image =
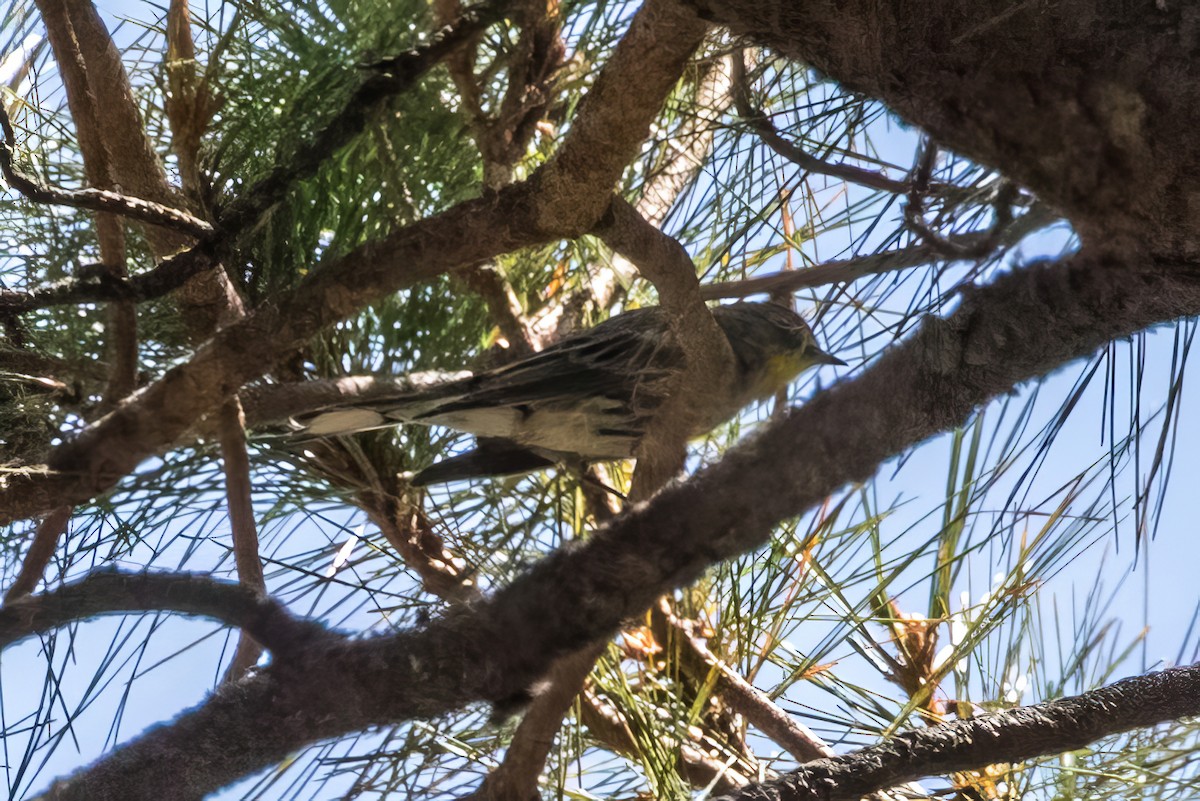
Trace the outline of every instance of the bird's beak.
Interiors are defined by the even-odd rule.
[[[837,366],[848,366],[847,363],[817,348],[814,354],[814,361],[819,364],[823,364]]]

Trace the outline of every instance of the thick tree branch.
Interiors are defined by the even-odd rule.
[[[1106,736],[1200,714],[1200,666],[1191,666],[1130,678],[1080,695],[904,733],[887,742],[845,756],[813,762],[784,777],[726,797],[730,801],[854,801],[874,791],[920,777],[978,768],[1000,762],[1017,762],[1039,756],[1076,750]]]
[[[651,0],[641,7],[609,61],[584,99],[568,136],[551,161],[530,179],[540,196],[537,220],[540,227],[574,237],[591,228],[609,208],[610,194],[628,164],[632,162],[646,137],[654,115],[647,115],[646,98],[655,98],[654,113],[677,82],[685,63],[702,41],[706,27],[693,12],[673,0]]]

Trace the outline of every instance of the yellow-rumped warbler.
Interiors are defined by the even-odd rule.
[[[439,462],[416,476],[413,484],[438,483],[463,478],[526,472],[558,462],[582,462],[630,457],[684,365],[684,352],[672,336],[666,314],[656,306],[624,312],[594,327],[569,336],[531,356],[497,368],[409,392],[319,411],[297,420],[307,433],[319,436],[350,433],[405,423],[440,425],[478,436],[480,449]],[[731,392],[713,392],[699,401],[700,418],[690,436],[699,436],[736,415],[745,405],[780,391],[802,371],[821,364],[845,365],[819,348],[812,331],[798,314],[779,304],[744,302],[712,308],[714,319],[731,343],[736,373]]]

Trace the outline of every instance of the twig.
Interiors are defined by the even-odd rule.
[[[46,569],[57,547],[58,539],[65,532],[73,511],[73,507],[65,506],[53,511],[37,524],[31,545],[23,560],[17,578],[4,594],[4,604],[7,605],[33,592],[44,577]]]
[[[703,284],[700,291],[705,300],[746,297],[758,294],[790,293],[798,290],[858,280],[864,277],[907,269],[942,259],[967,260],[982,258],[998,248],[1011,246],[1032,232],[1046,226],[1056,218],[1044,207],[1036,206],[1004,227],[982,232],[973,232],[945,238],[956,254],[980,254],[976,255],[946,256],[943,249],[927,243],[865,256],[825,263],[794,271],[783,271],[743,280]],[[989,245],[988,249],[980,253],[982,245]]]
[[[542,348],[542,342],[529,324],[519,299],[509,283],[494,264],[490,262],[461,271],[462,282],[482,298],[487,306],[491,317],[508,342],[510,353],[517,357],[529,355]]]
[[[0,289],[0,313],[18,313],[41,308],[82,303],[124,300],[138,302],[163,296],[181,287],[194,276],[209,268],[219,260],[218,253],[223,246],[215,239],[208,238],[189,249],[162,260],[154,269],[128,278],[112,277],[100,264],[85,269],[80,277],[42,286],[26,293]]]
[[[906,193],[910,189],[908,182],[891,179],[877,172],[842,163],[830,163],[811,155],[792,143],[783,138],[762,110],[752,107],[743,51],[737,48],[730,56],[733,87],[733,99],[738,113],[773,151],[809,172],[831,176],[872,188],[898,194]]]
[[[423,586],[427,591],[448,602],[461,604],[479,600],[482,594],[468,572],[456,566],[454,555],[447,550],[444,542],[431,527],[428,519],[419,507],[404,503],[402,499],[393,494],[384,495],[380,493],[363,490],[356,494],[356,502],[367,514],[408,567],[420,577]]]
[[[904,208],[904,225],[915,233],[940,257],[951,260],[968,260],[981,258],[993,251],[1013,219],[1012,205],[1017,195],[1017,188],[1005,180],[994,193],[993,204],[996,222],[978,241],[966,243],[945,238],[933,230],[924,220],[925,207],[938,152],[937,144],[926,138],[919,149],[908,192],[907,203]]]
[[[382,102],[405,91],[445,58],[470,41],[504,13],[507,3],[497,0],[466,10],[458,20],[436,32],[427,43],[397,56],[361,67],[370,72],[330,122],[312,139],[278,162],[269,173],[218,213],[218,228],[235,235],[247,230],[297,182],[313,175],[339,149],[360,132]]]
[[[703,671],[692,671],[702,676],[711,671],[716,671],[716,688],[731,707],[799,762],[835,756],[836,752],[811,730],[784,712],[768,697],[744,679],[712,653],[704,642],[692,633],[690,621],[681,620],[673,611],[666,599],[660,599],[659,607],[678,640],[685,648],[684,657],[703,667]]]
[[[35,180],[17,170],[14,164],[15,150],[15,133],[6,110],[0,105],[0,125],[5,141],[0,144],[0,170],[9,184],[32,202],[65,206],[110,214],[169,229],[197,237],[207,236],[215,230],[210,224],[182,210],[112,191],[93,188],[70,190],[41,185]]]
[[[244,426],[245,422],[240,402],[234,397],[227,401],[219,411],[220,427],[219,443],[222,459],[233,552],[239,584],[260,593],[265,593],[265,583],[260,555],[257,527],[254,515],[249,461]],[[226,680],[236,680],[258,661],[262,648],[247,632],[242,632],[237,648],[226,675]]]

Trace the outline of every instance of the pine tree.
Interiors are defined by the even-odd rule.
[[[1200,304],[1191,186],[1200,153],[1190,129],[1199,85],[1187,8],[1126,9],[1099,2],[930,4],[895,16],[879,5],[655,0],[637,4],[247,1],[224,6],[95,8],[89,0],[14,0],[3,12],[3,194],[0,198],[0,541],[5,546],[0,709],[8,797],[87,798],[344,798],[678,797],[743,792],[782,798],[1084,798],[1177,796],[1194,778],[1196,669],[1151,670],[1191,661],[1193,592],[1169,586],[1177,610],[1131,612],[1126,581],[1161,599],[1143,567],[1151,552],[1189,564],[1169,511],[1186,504],[1186,426],[1184,377]],[[504,366],[616,314],[660,303],[690,363],[636,459],[422,487],[412,476],[472,442],[450,429],[410,425],[339,437],[306,437],[289,422],[313,410],[411,386],[435,373]],[[683,442],[688,400],[718,382],[729,351],[704,304],[752,297],[795,305],[850,369],[815,371],[697,441]],[[1168,628],[1162,640],[1121,628],[1134,621]]]

